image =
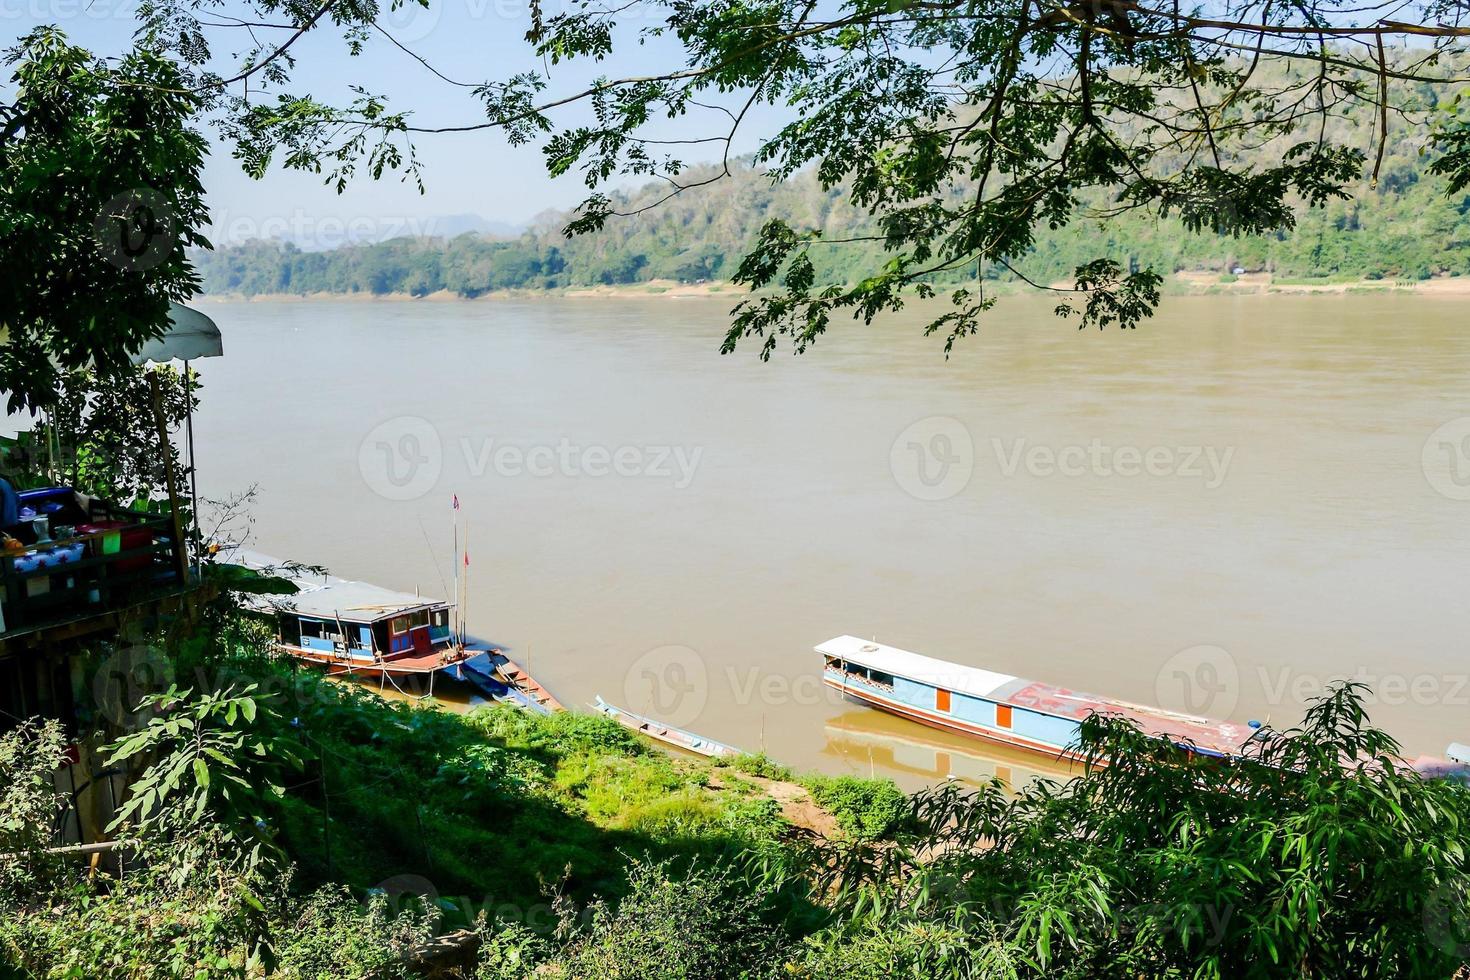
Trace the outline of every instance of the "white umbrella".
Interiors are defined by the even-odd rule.
[[[222,335],[216,324],[205,314],[177,303],[171,303],[169,312],[170,328],[162,337],[148,342],[131,357],[135,366],[147,363],[166,363],[176,359],[186,362],[197,358],[223,355]]]
[[[223,356],[222,334],[211,318],[193,309],[171,301],[169,315],[170,327],[164,335],[147,343],[131,357],[135,365],[168,363],[174,360],[183,361],[187,381],[190,360],[202,357]],[[187,547],[182,539],[182,529],[177,517],[178,505],[172,457],[168,450],[168,436],[156,380],[150,372],[150,382],[155,420],[164,454],[165,472],[176,534],[180,536],[179,544],[182,569],[187,578]],[[186,403],[186,443],[191,485],[191,512],[197,528],[197,487],[192,420],[192,399]]]

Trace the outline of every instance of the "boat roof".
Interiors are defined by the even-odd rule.
[[[1185,714],[1072,690],[1009,675],[940,660],[844,634],[815,647],[819,653],[882,672],[911,679],[927,685],[1017,706],[1069,720],[1081,721],[1094,713],[1118,714],[1136,723],[1146,732],[1188,742],[1205,751],[1234,755],[1255,732],[1250,726]]]
[[[373,623],[414,611],[446,607],[446,603],[438,599],[391,590],[367,583],[341,578],[327,574],[314,574],[281,559],[233,545],[221,550],[220,559],[261,573],[288,580],[298,587],[298,592],[290,595],[244,595],[243,600],[246,606],[259,612],[292,612],[305,617],[331,620],[339,618],[345,622]]]
[[[817,646],[817,652],[874,670],[907,678],[960,693],[987,698],[1001,697],[1000,691],[1018,680],[1015,676],[956,664],[844,634]]]

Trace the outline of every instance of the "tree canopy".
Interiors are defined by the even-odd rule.
[[[776,215],[738,265],[736,281],[765,289],[738,306],[724,349],[753,338],[767,357],[784,336],[803,351],[842,313],[866,319],[934,289],[945,273],[979,263],[1024,277],[1038,235],[1092,216],[1113,217],[1132,211],[1177,217],[1190,230],[1245,236],[1291,230],[1300,204],[1319,207],[1380,176],[1390,132],[1406,122],[1428,128],[1425,161],[1455,193],[1470,183],[1470,128],[1457,92],[1465,84],[1465,0],[1350,5],[1338,0],[1229,0],[1191,7],[1126,0],[1000,0],[849,0],[834,5],[795,0],[650,0],[632,20],[620,6],[582,0],[559,12],[534,3],[528,41],[545,60],[545,69],[475,82],[444,81],[472,91],[484,114],[457,124],[420,126],[411,111],[365,89],[343,106],[291,91],[291,46],[304,33],[334,23],[352,47],[398,41],[378,23],[380,8],[357,0],[326,0],[318,6],[256,0],[248,5],[273,21],[279,40],[261,39],[233,77],[197,73],[247,169],[262,174],[273,162],[324,173],[340,187],[361,168],[376,176],[396,167],[418,176],[415,140],[493,128],[515,142],[539,141],[551,174],[581,172],[589,193],[566,230],[573,235],[597,230],[623,214],[609,186],[631,175],[662,179],[668,199],[729,177],[730,147],[759,105],[782,107],[791,120],[761,134],[755,162],[777,183],[811,171],[825,188],[842,186],[872,226],[844,237]],[[1098,255],[1076,263],[1059,295],[1058,312],[1087,324],[1132,326],[1151,313],[1159,297],[1159,270]],[[154,0],[144,8],[146,36],[197,68],[209,63],[212,3]],[[595,62],[646,39],[679,53],[638,77],[606,78],[575,92],[557,89],[551,67],[570,61]],[[995,299],[979,287],[948,290],[952,308],[929,324],[951,344],[974,331]],[[816,274],[822,251],[881,246],[853,282],[825,283]],[[1353,111],[1371,114],[1376,131],[1370,143],[1346,139],[1334,121]],[[680,139],[660,139],[663,119],[679,119]],[[690,162],[720,157],[714,173],[690,170]],[[557,114],[579,102],[590,112],[569,118]],[[246,78],[256,87],[249,100],[237,88]]]
[[[169,301],[187,299],[200,285],[185,249],[209,244],[199,231],[208,222],[199,175],[207,144],[193,127],[200,100],[182,87],[174,60],[145,46],[110,64],[71,44],[54,28],[40,28],[25,36],[5,57],[13,68],[14,100],[0,107],[0,240],[4,240],[6,273],[0,291],[0,388],[9,394],[9,410],[42,408],[55,400],[64,375],[87,368],[106,378],[130,368],[129,355],[168,327]]]

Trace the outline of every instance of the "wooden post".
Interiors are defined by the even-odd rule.
[[[187,544],[184,539],[180,514],[176,474],[174,469],[171,449],[156,372],[149,368],[148,375],[153,413],[164,461],[166,484],[169,501],[178,568],[183,586],[188,584],[188,555]]]
[[[191,538],[202,548],[202,537],[198,520],[197,466],[195,458],[192,407],[192,380],[189,362],[184,360],[184,371],[186,402],[186,438],[191,500]]]

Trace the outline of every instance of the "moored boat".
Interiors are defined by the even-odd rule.
[[[1202,755],[1234,755],[1255,730],[1249,726],[1189,716],[1078,692],[998,672],[951,663],[851,636],[840,636],[815,647],[825,658],[823,679],[826,684],[859,701],[930,726],[1054,756],[1076,758],[1071,749],[1084,719],[1097,712],[1120,714],[1152,734],[1163,736]]]
[[[487,650],[470,658],[457,668],[455,676],[473,685],[492,699],[509,703],[543,714],[564,711],[564,707],[550,692],[513,661],[498,650]]]
[[[984,669],[955,664],[844,634],[814,648],[824,657],[823,682],[852,699],[925,725],[1060,758],[1076,760],[1075,743],[1083,720],[1095,713],[1121,716],[1145,731],[1197,755],[1218,757],[1237,756],[1256,730],[1253,726],[1188,715],[1080,692]],[[1426,776],[1464,779],[1467,766],[1430,757],[1419,757],[1408,764]]]
[[[259,553],[233,547],[221,557],[229,562],[289,583],[295,591],[280,595],[250,594],[243,597],[246,608],[275,623],[278,651],[298,661],[324,668],[329,674],[358,676],[385,684],[405,679],[429,680],[439,673],[457,670],[463,662],[487,651],[467,649],[450,627],[451,603],[313,572]]]
[[[638,733],[683,750],[713,758],[733,757],[741,754],[739,750],[731,746],[680,728],[666,725],[653,719],[610,704],[598,694],[592,706],[597,711],[617,721],[625,727]]]

